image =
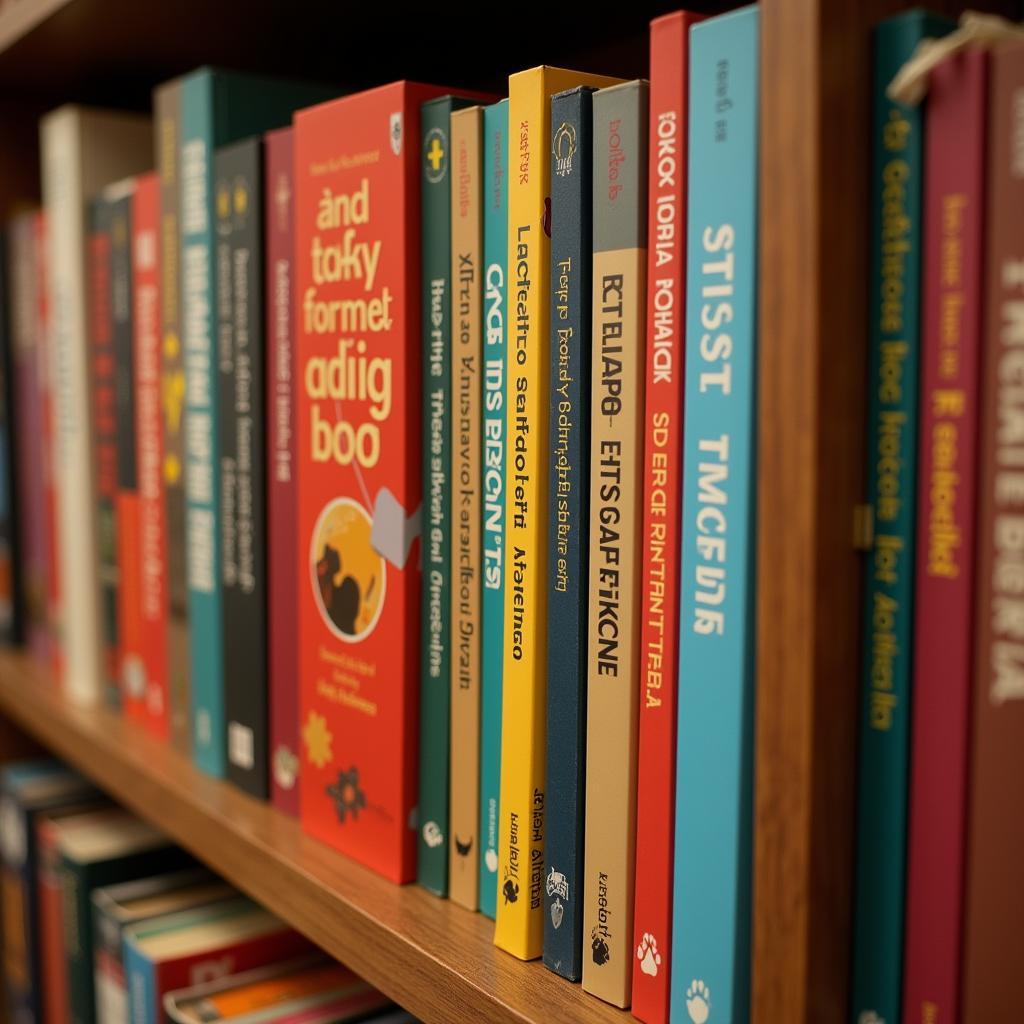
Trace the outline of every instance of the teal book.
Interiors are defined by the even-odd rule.
[[[474,100],[444,95],[421,105],[421,204],[422,285],[421,302],[423,370],[423,436],[424,542],[421,606],[421,681],[419,815],[417,877],[420,884],[438,896],[447,896],[449,862],[451,602],[451,425],[452,419],[451,363],[452,344],[450,122],[451,112],[473,104]]]
[[[190,630],[190,679],[193,759],[199,769],[222,778],[226,769],[223,613],[222,609],[219,451],[220,420],[217,349],[218,287],[215,256],[214,151],[219,146],[290,123],[293,111],[326,98],[330,93],[319,87],[202,68],[180,79],[179,206],[179,236],[181,323],[185,370],[185,478],[188,615]]]
[[[480,912],[494,919],[497,906],[497,852],[499,812],[504,606],[503,550],[506,465],[505,436],[506,413],[505,406],[507,287],[505,277],[507,254],[508,103],[507,98],[484,109],[484,286],[483,557],[481,689],[480,817],[479,831],[481,848],[479,894]]]
[[[759,22],[757,7],[748,7],[696,24],[691,31],[685,390],[677,778],[671,1000],[672,1020],[749,1022],[755,620],[757,283]]]
[[[899,105],[886,96],[886,88],[923,38],[946,35],[953,23],[915,9],[883,21],[875,28],[872,82],[871,220],[867,500],[873,524],[865,569],[859,759],[851,1019],[900,1020],[901,1003],[910,741],[918,414],[921,319],[921,235],[924,165],[924,108]]]

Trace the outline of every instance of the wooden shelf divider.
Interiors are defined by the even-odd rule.
[[[226,783],[201,775],[185,757],[105,707],[74,707],[59,693],[47,671],[25,654],[5,652],[0,653],[0,714],[90,778],[121,803],[165,831],[168,836],[428,1024],[626,1024],[631,1018],[548,971],[539,962],[523,963],[492,946],[493,922],[431,895],[418,887],[394,885],[302,833],[298,823]]]

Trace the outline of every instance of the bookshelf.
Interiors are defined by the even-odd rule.
[[[757,1024],[846,1020],[853,842],[854,771],[859,667],[860,558],[853,546],[853,512],[862,492],[866,318],[866,216],[869,29],[878,19],[910,4],[904,0],[762,0],[758,604],[752,1019]],[[679,3],[638,4],[606,21],[569,11],[547,15],[543,33],[528,23],[486,35],[457,10],[403,12],[401,26],[375,6],[338,4],[327,0],[134,3],[130,0],[3,0],[0,17],[0,217],[37,195],[36,116],[69,99],[143,108],[153,85],[203,62],[319,77],[359,87],[399,77],[442,78],[468,86],[495,89],[509,71],[545,61],[630,76],[646,67],[646,21]],[[412,887],[394,887],[303,836],[295,824],[215,781],[106,711],[73,708],[57,696],[42,670],[19,655],[0,655],[0,759],[30,740],[58,753],[419,1016],[429,1021],[628,1021],[629,1014],[611,1009],[533,964],[522,964],[491,946],[491,923]],[[970,5],[1024,16],[1020,0]],[[965,4],[936,0],[928,5],[954,14]],[[709,11],[732,5],[696,2]],[[348,53],[344,37],[361,41]]]

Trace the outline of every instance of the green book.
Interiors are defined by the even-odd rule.
[[[216,343],[218,299],[215,247],[214,149],[289,123],[295,110],[324,100],[331,94],[321,87],[201,68],[161,88],[164,108],[176,100],[178,110],[162,109],[161,120],[177,124],[177,236],[180,286],[177,293],[184,369],[184,528],[188,598],[192,751],[196,766],[210,775],[224,776],[226,765],[224,681],[224,643],[222,609],[219,444],[220,408]],[[162,176],[171,165],[161,161]]]
[[[471,105],[473,99],[444,96],[421,105],[421,239],[423,394],[423,562],[421,612],[421,676],[419,824],[417,873],[419,883],[438,896],[448,896],[450,690],[451,414],[451,247],[450,118],[452,111]]]
[[[875,28],[872,88],[873,126],[871,175],[870,342],[867,497],[873,519],[873,535],[867,556],[863,642],[851,1019],[895,1022],[900,1019],[911,698],[916,471],[921,314],[921,236],[923,177],[923,110],[892,102],[885,90],[922,38],[946,35],[952,24],[918,9],[889,18]]]
[[[170,845],[159,831],[125,811],[114,809],[74,816],[60,821],[58,843],[62,899],[62,914],[71,1024],[95,1024],[94,937],[91,912],[93,890],[99,887],[150,876],[186,865],[191,861],[185,851]]]

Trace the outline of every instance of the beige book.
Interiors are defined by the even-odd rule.
[[[481,507],[482,459],[482,368],[483,346],[482,315],[482,107],[475,106],[452,112],[450,121],[451,145],[452,358],[451,363],[452,484],[451,521],[451,698],[449,898],[471,910],[478,909],[479,859],[479,793],[482,512]]]
[[[150,118],[67,105],[43,117],[40,128],[43,202],[49,232],[47,274],[51,313],[54,431],[53,475],[56,482],[56,553],[59,575],[59,606],[57,613],[64,692],[73,700],[86,703],[98,700],[102,692],[100,592],[90,365],[87,347],[86,230],[86,203],[110,183],[150,168],[153,148]]]
[[[632,974],[638,715],[640,680],[641,553],[638,545],[642,524],[647,195],[647,85],[633,81],[596,92],[593,99],[593,249],[591,466],[586,788],[583,929],[583,988],[618,1007],[629,1006]]]

